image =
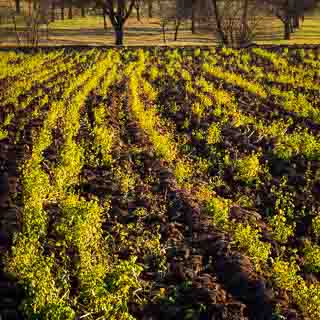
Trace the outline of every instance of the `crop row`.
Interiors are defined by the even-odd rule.
[[[231,247],[249,257],[257,277],[268,279],[278,296],[286,289],[305,317],[320,318],[319,283],[308,281],[308,276],[319,271],[318,247],[319,222],[317,209],[299,200],[298,192],[318,204],[315,192],[317,180],[320,145],[317,126],[294,128],[298,116],[318,123],[317,105],[308,101],[308,93],[296,95],[282,89],[273,89],[260,69],[260,75],[250,76],[255,69],[233,52],[224,52],[217,59],[215,51],[195,50],[192,54],[167,50],[162,55],[143,51],[92,51],[85,54],[65,55],[61,52],[31,57],[9,57],[2,63],[9,70],[15,60],[23,63],[2,74],[5,84],[11,79],[13,84],[7,95],[0,95],[7,112],[3,112],[2,127],[4,139],[15,122],[16,112],[22,128],[42,113],[46,113],[42,128],[33,130],[31,153],[22,166],[23,228],[6,260],[6,270],[14,274],[28,291],[23,310],[28,317],[60,319],[89,318],[130,319],[129,305],[133,300],[146,299],[146,271],[151,262],[146,262],[148,254],[138,257],[139,250],[129,234],[136,234],[137,243],[146,243],[145,251],[155,250],[160,260],[159,237],[154,238],[138,224],[130,224],[131,214],[140,222],[147,219],[147,209],[131,209],[142,201],[138,188],[151,188],[145,195],[152,204],[167,198],[167,194],[191,207],[194,202],[200,209],[199,214],[209,217],[212,225],[231,236]],[[270,61],[275,69],[274,75],[281,71],[289,77],[278,80],[295,88],[303,85],[304,76],[311,81],[312,71],[299,76],[300,66],[290,75],[287,58],[277,59],[276,55],[256,50],[251,54]],[[264,118],[262,107],[272,99],[277,107],[293,112],[292,119]],[[234,73],[223,63],[224,55],[233,55],[238,68]],[[275,173],[277,165],[284,162],[292,176],[285,178]],[[160,184],[156,174],[144,172],[149,162],[160,167]],[[302,175],[297,190],[293,190],[293,180],[302,161]],[[254,112],[245,104],[251,96],[260,111]],[[308,218],[311,230],[301,231],[302,225]],[[28,61],[46,67],[30,68],[25,65]],[[123,254],[126,244],[134,254]],[[193,215],[188,225],[190,230],[194,227]],[[103,178],[110,182],[99,185]],[[120,246],[118,259],[115,246]],[[298,240],[306,234],[307,240]],[[271,196],[271,203],[267,198],[268,192]]]

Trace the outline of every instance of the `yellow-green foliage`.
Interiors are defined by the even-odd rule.
[[[272,275],[275,282],[280,288],[284,288],[289,291],[294,291],[296,287],[299,283],[301,279],[300,280],[300,276],[296,275],[299,270],[299,268],[297,264],[293,261],[289,262],[284,261],[277,257],[273,263],[272,270]]]
[[[192,112],[196,117],[201,118],[203,116],[205,109],[203,105],[198,102],[194,102],[191,107]]]
[[[139,91],[138,78],[132,75],[130,79],[130,84],[131,104],[132,110],[135,116],[139,121],[140,126],[149,136],[155,148],[156,154],[164,158],[168,161],[173,161],[176,157],[177,148],[175,146],[169,133],[161,134],[157,132],[156,128],[159,121],[156,108],[150,108],[146,111],[140,99],[139,95]]]
[[[159,70],[156,66],[152,66],[150,70],[150,77],[152,81],[156,80],[158,78],[159,74]]]
[[[258,176],[261,170],[258,156],[256,154],[252,154],[244,157],[241,159],[236,160],[234,164],[236,172],[235,177],[235,178],[240,180],[244,182],[248,182],[249,183],[255,180]]]
[[[219,125],[214,123],[209,127],[208,132],[207,140],[208,144],[215,144],[220,142],[221,136],[221,129]]]
[[[7,138],[8,134],[9,133],[5,130],[0,128],[0,140]]]
[[[275,240],[280,242],[281,243],[285,243],[287,242],[289,237],[294,235],[294,225],[289,225],[285,216],[282,210],[279,210],[279,213],[270,218],[269,221],[272,228],[273,236]]]
[[[137,180],[136,174],[130,170],[130,166],[125,166],[123,170],[119,167],[114,168],[113,172],[115,176],[117,182],[119,183],[121,191],[126,194],[130,191],[133,191],[136,183],[136,178]]]
[[[260,84],[244,79],[241,75],[234,73],[229,72],[223,69],[222,67],[218,66],[209,65],[208,63],[204,63],[203,65],[203,69],[204,71],[209,73],[218,78],[220,78],[226,81],[245,89],[254,94],[263,98],[267,98],[267,93],[264,88]]]
[[[288,66],[288,61],[277,54],[260,48],[253,48],[252,51],[259,56],[264,58],[272,62],[276,69],[286,69]]]
[[[319,272],[320,270],[320,246],[314,243],[309,242],[311,241],[307,241],[306,240],[304,250],[303,248],[305,266],[309,271],[314,272]]]
[[[71,307],[68,304],[68,292],[66,293],[57,288],[55,279],[51,271],[54,261],[54,256],[48,257],[41,255],[42,249],[37,241],[34,241],[28,237],[22,236],[21,237],[18,245],[13,248],[13,253],[14,257],[10,262],[8,266],[7,271],[17,275],[23,282],[28,291],[29,298],[28,303],[24,305],[24,310],[27,316],[31,318],[33,317],[47,319],[75,319],[75,314]]]
[[[257,270],[261,270],[261,266],[266,264],[269,257],[271,246],[269,243],[265,243],[260,240],[259,230],[253,228],[249,225],[244,225],[239,223],[235,225],[235,228],[233,236],[234,242],[236,246],[245,251],[246,255],[250,257],[255,266]]]
[[[215,100],[217,104],[227,106],[231,103],[233,102],[232,96],[226,91],[221,89],[216,89],[213,93]]]
[[[166,263],[158,228],[145,229],[144,220],[150,213],[143,209],[134,210],[135,221],[124,224],[114,223],[110,234],[102,228],[108,214],[110,194],[103,199],[83,200],[72,189],[80,184],[79,178],[83,165],[108,165],[113,177],[125,198],[130,201],[140,177],[131,168],[144,168],[144,159],[138,157],[150,148],[164,165],[173,169],[179,189],[189,190],[193,199],[211,215],[213,224],[230,235],[233,245],[250,258],[258,272],[272,280],[276,291],[280,288],[289,291],[291,301],[299,307],[305,319],[320,320],[320,287],[318,283],[311,284],[300,276],[296,257],[297,251],[302,257],[304,271],[320,272],[320,245],[307,240],[302,249],[293,250],[284,246],[294,234],[295,222],[301,213],[295,210],[295,195],[285,179],[280,180],[280,186],[270,188],[271,197],[275,199],[274,214],[268,221],[275,240],[282,244],[280,256],[270,257],[270,244],[261,241],[260,230],[257,226],[244,224],[230,219],[229,212],[232,201],[237,200],[242,205],[250,207],[255,205],[256,197],[241,186],[229,201],[216,195],[223,186],[230,191],[223,174],[226,167],[233,167],[235,180],[251,183],[272,182],[272,177],[260,160],[260,153],[249,155],[235,161],[228,150],[219,150],[214,146],[222,140],[221,129],[225,124],[249,130],[247,134],[273,140],[273,154],[286,160],[298,155],[310,160],[320,160],[320,139],[306,128],[293,128],[293,119],[265,122],[243,110],[244,97],[228,88],[238,87],[257,96],[251,107],[259,109],[269,97],[286,110],[320,123],[320,111],[316,106],[319,99],[314,100],[311,92],[297,93],[300,87],[316,90],[320,88],[313,77],[320,75],[318,58],[306,51],[303,65],[289,65],[291,57],[287,52],[282,56],[259,49],[253,51],[265,60],[270,60],[276,70],[266,73],[266,68],[251,65],[250,54],[224,47],[220,56],[214,49],[203,51],[197,49],[192,57],[187,51],[182,54],[178,50],[168,51],[155,57],[153,53],[141,51],[94,50],[66,55],[61,51],[31,55],[0,53],[0,79],[8,79],[9,87],[0,100],[6,108],[10,102],[15,109],[2,120],[0,139],[8,137],[8,128],[17,112],[35,103],[35,108],[18,126],[21,133],[31,119],[43,116],[43,107],[47,107],[43,126],[32,131],[32,152],[22,165],[23,208],[21,233],[15,235],[12,251],[6,258],[6,270],[14,275],[26,290],[27,297],[22,306],[26,319],[95,319],[126,320],[133,319],[128,310],[128,302],[147,301],[143,287],[146,283],[140,281],[139,276],[143,269],[137,262],[138,255],[148,269],[150,263],[159,270],[165,271]],[[113,144],[118,142],[127,121],[135,121],[147,143],[137,143],[136,154],[128,162],[121,160],[116,167],[112,158]],[[95,119],[88,144],[83,139],[80,146],[78,141],[81,122],[87,130],[90,124],[81,118],[90,92],[103,102],[93,109]],[[168,79],[174,90],[183,85],[185,95],[175,102],[169,97],[169,112],[157,104],[160,96],[154,85],[163,85]],[[113,84],[122,86],[124,92],[119,95],[119,129],[112,128],[114,118],[105,103],[109,88]],[[44,152],[53,142],[52,134],[57,126],[62,134],[63,145],[59,146],[57,162],[44,161]],[[173,115],[190,107],[192,112],[184,118],[184,133],[177,132],[173,121],[166,119],[167,114]],[[198,149],[189,143],[194,136],[202,143],[207,142],[210,157],[197,158]],[[194,116],[199,120],[216,119],[208,128],[191,126]],[[318,173],[312,178],[310,169],[305,175],[306,184],[302,190],[309,190],[318,179]],[[313,236],[318,239],[320,235],[320,217],[314,216],[312,223]],[[193,62],[201,60],[203,74],[194,79]],[[147,174],[144,183],[158,184],[158,174]],[[116,253],[128,248],[130,256],[127,260],[118,258]],[[280,88],[268,85],[268,81],[276,81],[285,85]],[[48,238],[48,218],[53,218],[54,222]],[[78,281],[77,291],[71,294],[74,278]],[[236,68],[241,72],[226,71],[227,67]],[[217,174],[211,176],[211,168],[217,169]],[[277,119],[279,114],[276,107],[274,114]],[[101,153],[102,163],[96,161]]]
[[[154,101],[157,97],[158,93],[155,89],[149,82],[144,79],[141,79],[141,82],[143,87],[143,91],[147,96],[149,100]]]
[[[315,235],[315,236],[319,238],[320,236],[320,216],[319,214],[313,218],[312,221],[312,230]]]
[[[79,255],[79,260],[75,270],[80,283],[80,295],[79,297],[82,308],[81,313],[90,314],[93,320],[95,314],[102,314],[108,319],[133,319],[128,312],[128,300],[131,296],[133,291],[141,287],[138,277],[143,268],[136,263],[136,257],[132,257],[126,261],[121,261],[109,256],[108,249],[105,242],[102,237],[103,232],[102,227],[103,220],[102,215],[102,210],[96,201],[87,201],[80,199],[75,195],[70,195],[61,203],[63,215],[59,231],[65,234],[66,240],[76,247]]]
[[[166,265],[166,260],[165,253],[162,242],[160,241],[161,237],[159,230],[159,226],[150,226],[150,228],[146,229],[144,220],[152,213],[144,208],[137,208],[132,214],[137,218],[136,221],[125,224],[121,224],[119,223],[114,226],[113,231],[119,235],[119,239],[109,238],[110,245],[119,247],[119,251],[123,248],[125,250],[129,248],[135,256],[136,255],[143,256],[145,262],[148,268],[150,260],[150,257],[153,257],[152,264],[156,263],[158,268],[165,271]],[[160,205],[156,212],[163,212],[167,209]]]
[[[192,79],[190,73],[189,74],[188,70],[184,69],[181,71],[181,76],[184,80],[189,81],[193,80]]]
[[[306,285],[305,283],[301,281],[298,288],[293,292],[293,296],[297,304],[301,308],[302,312],[306,319],[317,320],[320,318],[320,288],[319,283]]]
[[[95,139],[95,144],[94,146],[97,154],[101,151],[103,164],[109,166],[112,164],[112,160],[111,151],[113,145],[113,141],[115,134],[115,130],[111,128],[106,124],[105,107],[104,105],[100,105],[95,108],[95,125],[93,130],[93,134]]]
[[[195,159],[194,163],[193,164],[194,169],[193,169],[196,174],[202,175],[200,174],[205,174],[207,173],[210,166],[210,161],[208,159],[202,158],[198,157],[200,158]]]
[[[81,169],[81,157],[83,150],[77,146],[73,139],[77,133],[79,126],[79,110],[85,100],[86,96],[96,85],[105,70],[102,65],[108,61],[109,56],[96,64],[94,68],[89,68],[74,81],[73,77],[70,77],[68,85],[65,89],[63,95],[59,101],[53,101],[51,105],[43,126],[35,142],[30,159],[23,166],[23,175],[24,198],[23,232],[17,235],[12,254],[8,259],[8,270],[17,276],[30,293],[30,299],[25,302],[24,307],[26,314],[31,317],[49,319],[74,319],[74,313],[67,301],[70,292],[61,290],[67,288],[66,284],[58,289],[57,280],[52,272],[54,256],[47,257],[42,254],[43,249],[39,241],[47,231],[47,214],[43,207],[45,202],[56,201],[57,198],[63,198],[66,188],[77,181],[77,174]],[[61,162],[54,171],[60,175],[56,177],[55,185],[51,186],[47,175],[42,169],[41,164],[43,157],[43,152],[52,142],[52,130],[56,125],[59,118],[66,112],[65,120],[61,125],[65,137],[64,145],[61,151]],[[76,92],[79,86],[85,83],[90,76],[87,86],[81,92]],[[91,76],[95,68],[99,69],[95,76]],[[57,274],[63,274],[62,270],[58,269]]]
[[[320,155],[320,142],[318,138],[311,134],[306,130],[300,130],[302,131],[297,131],[291,134],[283,135],[278,137],[277,142],[274,149],[274,153],[278,156],[283,159],[288,159],[298,154],[303,154],[309,159],[319,159]]]
[[[281,258],[276,258],[273,264],[272,272],[272,276],[276,284],[280,287],[291,292],[294,299],[297,304],[300,308],[304,316],[309,319],[315,320],[319,319],[320,315],[320,287],[318,283],[314,284],[306,284],[301,276],[297,274],[299,271],[299,267],[294,260],[287,262],[280,259]]]
[[[43,209],[43,203],[47,198],[52,188],[50,184],[49,178],[42,170],[39,164],[35,163],[32,161],[25,166],[25,172],[23,177],[24,195],[24,225],[24,231],[31,236],[32,234],[39,238],[46,233],[47,220],[47,216]],[[31,164],[34,167],[30,167]]]
[[[207,203],[209,200],[210,199],[214,198],[215,194],[212,187],[211,186],[203,185],[199,185],[195,193],[196,200],[197,199],[205,203]]]
[[[211,106],[212,105],[212,101],[210,97],[207,95],[202,93],[198,93],[197,96],[199,100],[201,105],[203,105],[203,106],[205,109]]]
[[[178,184],[182,184],[182,183],[187,181],[191,178],[192,174],[192,168],[190,165],[190,164],[183,162],[178,162],[175,167],[175,169],[174,173]]]
[[[224,226],[228,223],[229,217],[230,200],[224,199],[219,197],[215,197],[210,199],[207,203],[207,209],[210,215],[212,215],[213,219],[213,223],[219,226]]]

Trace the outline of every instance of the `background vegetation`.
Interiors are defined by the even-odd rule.
[[[221,43],[232,46],[245,46],[253,42],[260,43],[318,43],[320,39],[320,19],[318,13],[319,0],[175,0],[95,0],[91,1],[77,0],[0,0],[0,45],[4,46],[73,45],[162,45],[209,45]]]

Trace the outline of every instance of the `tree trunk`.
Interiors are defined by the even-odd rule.
[[[290,17],[289,21],[289,25],[290,33],[293,33],[294,31],[294,26],[293,21],[294,23],[293,19],[295,18],[291,17]]]
[[[242,38],[246,38],[248,29],[248,14],[249,4],[249,0],[245,0],[244,5],[242,19],[242,30],[243,34],[242,35],[241,34]]]
[[[107,30],[107,21],[106,16],[107,14],[105,9],[103,9],[103,14],[104,26],[104,30]]]
[[[116,39],[115,44],[118,46],[122,46],[123,44],[123,33],[124,35],[123,28],[123,24],[119,24],[115,26],[115,33]]]
[[[153,17],[152,13],[153,9],[153,3],[152,1],[154,0],[148,0],[148,17],[151,18]]]
[[[191,19],[191,31],[193,35],[195,32],[195,21],[196,17],[195,8],[195,0],[192,0],[192,11],[191,16],[192,14]]]
[[[228,41],[226,36],[223,31],[221,23],[219,11],[218,7],[217,0],[213,0],[214,11],[218,34],[223,44],[227,44]]]
[[[290,23],[290,19],[287,19],[284,24],[284,39],[286,40],[290,40],[291,30]]]
[[[20,0],[16,0],[15,2],[16,6],[16,13],[19,14],[20,14],[21,10],[21,5]]]
[[[68,19],[72,19],[73,18],[73,14],[72,7],[73,6],[69,7],[68,12]]]
[[[12,15],[12,17],[14,28],[15,33],[17,42],[17,45],[20,46],[21,42],[18,31],[17,30],[17,26],[16,19],[15,15]]]
[[[174,41],[177,41],[178,34],[179,28],[181,24],[181,20],[180,19],[176,19],[175,22],[175,28]]]
[[[299,29],[300,27],[300,17],[299,16],[295,16],[294,19],[293,26],[295,29]]]
[[[49,23],[47,23],[46,26],[46,39],[49,40]]]
[[[165,23],[162,23],[162,29],[163,39],[164,43],[166,43],[166,39],[165,28]]]
[[[61,20],[64,20],[64,9],[65,9],[63,5],[61,8]]]
[[[55,4],[56,3],[52,2],[51,13],[51,22],[54,22],[55,20]]]
[[[140,12],[140,5],[136,6],[137,20],[138,21],[140,22],[141,21]]]
[[[86,11],[84,7],[81,7],[81,17],[83,17],[83,19],[86,15]]]

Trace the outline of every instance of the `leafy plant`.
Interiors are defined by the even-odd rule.
[[[229,217],[229,212],[231,201],[229,200],[218,197],[214,197],[209,200],[208,201],[206,207],[208,211],[209,214],[212,215],[213,219],[213,223],[219,226],[224,226],[228,223]]]
[[[295,224],[293,223],[290,225],[287,224],[287,220],[282,210],[280,209],[278,214],[272,216],[269,220],[270,225],[272,228],[273,235],[275,240],[278,241],[283,244],[287,242],[289,237],[293,236],[294,234],[294,228]]]
[[[279,287],[284,288],[289,291],[294,291],[301,280],[301,277],[296,273],[300,270],[299,269],[298,265],[293,260],[289,262],[284,261],[277,257],[273,263],[272,268],[272,276],[275,282]]]
[[[188,163],[179,161],[176,165],[175,167],[174,174],[177,180],[178,185],[179,184],[181,184],[186,181],[187,181],[191,178],[192,174],[192,169],[190,165]]]
[[[221,130],[220,126],[216,124],[212,124],[209,128],[208,130],[208,134],[207,139],[208,144],[215,144],[220,142],[221,136]]]
[[[307,269],[308,270],[312,272],[319,272],[320,270],[320,246],[316,244],[309,241],[305,241],[305,245],[303,251],[304,255],[304,259],[305,265]]]
[[[257,154],[251,154],[253,155],[246,156],[241,159],[236,160],[234,164],[236,172],[235,177],[235,179],[238,179],[244,182],[250,183],[257,179],[261,169],[259,161]]]
[[[250,225],[236,224],[233,236],[233,241],[235,245],[241,249],[245,250],[245,253],[250,257],[254,264],[257,270],[261,270],[261,266],[266,264],[270,254],[271,245],[269,243],[265,243],[260,240],[259,230],[253,229]]]

